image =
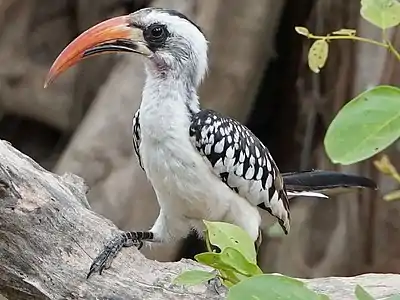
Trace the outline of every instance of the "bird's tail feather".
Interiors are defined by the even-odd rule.
[[[326,195],[318,192],[300,191],[287,191],[288,198],[290,199],[290,198],[303,196],[304,197],[309,197],[326,198],[330,198]]]
[[[312,170],[307,171],[288,173],[282,173],[282,175],[289,198],[300,196],[321,197],[325,197],[357,189],[367,188],[376,190],[378,185],[372,180],[362,176],[347,174],[334,171]]]

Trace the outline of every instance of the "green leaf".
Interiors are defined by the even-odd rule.
[[[323,300],[327,299],[327,295],[318,294],[307,288],[304,283],[295,279],[289,277],[277,275],[264,274],[262,275],[258,275],[244,280],[230,288],[227,298],[229,300],[242,300],[246,299],[263,300]]]
[[[232,224],[220,222],[212,222],[204,221],[208,232],[208,236],[211,244],[221,249],[221,253],[227,247],[231,247],[236,249],[240,252],[251,262],[256,262],[256,253],[254,243],[248,234],[244,230],[237,226]]]
[[[332,162],[346,165],[358,162],[368,158],[383,150],[390,145],[400,137],[400,89],[392,86],[378,86],[360,94],[344,106],[339,112],[328,128],[324,142],[326,151]]]
[[[354,36],[356,34],[356,30],[354,29],[348,29],[342,28],[344,29],[340,29],[336,31],[332,32],[332,34],[337,35]]]
[[[242,280],[248,278],[231,270],[219,270],[220,276],[221,274],[220,279],[221,281],[225,286],[229,288],[236,284]],[[224,280],[227,279],[229,280]]]
[[[400,300],[400,294],[396,295],[394,295],[386,299],[387,300]]]
[[[221,253],[220,257],[223,263],[228,264],[228,265],[235,269],[235,271],[241,274],[246,276],[250,276],[259,275],[263,273],[261,269],[257,266],[257,264],[249,262],[238,250],[231,247],[226,247],[222,253]]]
[[[364,289],[359,285],[357,285],[355,291],[356,296],[358,300],[374,300],[374,298]]]
[[[393,191],[385,195],[383,198],[385,201],[391,201],[400,200],[400,190],[397,190]]]
[[[195,256],[195,259],[199,262],[219,270],[224,270],[236,272],[245,276],[251,276],[255,275],[262,274],[262,272],[256,264],[249,261],[241,254],[238,250],[231,247],[227,247],[220,253],[201,253]]]
[[[382,29],[385,29],[396,26],[400,23],[400,3],[396,0],[361,0],[361,9],[360,13],[363,18],[369,22]]]
[[[308,62],[309,68],[314,72],[319,74],[320,70],[325,64],[328,57],[329,49],[329,45],[327,41],[325,40],[316,40],[311,46],[308,53]]]
[[[295,26],[295,31],[301,35],[308,37],[310,33],[308,29],[306,27],[302,27],[298,26],[296,28]]]
[[[218,270],[222,277],[229,279],[227,281],[222,279],[222,283],[229,287],[237,283],[246,277],[240,274],[237,274],[235,268],[227,262],[223,261],[221,257],[221,253],[213,253],[207,252],[209,253],[203,253],[197,254],[194,258],[199,262],[203,264],[211,267]]]
[[[221,253],[215,253],[205,252],[207,253],[202,253],[195,255],[195,259],[199,262],[203,264],[214,268],[218,270],[229,270],[234,271],[234,268],[225,262],[221,259]]]
[[[189,286],[193,285],[197,285],[207,281],[216,277],[216,273],[214,272],[210,272],[199,270],[189,270],[191,271],[186,271],[181,274],[174,279],[173,283],[176,284]]]

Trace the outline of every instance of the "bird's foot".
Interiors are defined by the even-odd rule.
[[[106,244],[104,248],[100,253],[93,261],[90,267],[90,269],[87,275],[87,280],[93,273],[97,272],[101,275],[103,270],[110,267],[113,260],[119,253],[122,247],[126,247],[135,246],[139,249],[143,246],[143,242],[139,235],[134,232],[125,232],[120,234]]]

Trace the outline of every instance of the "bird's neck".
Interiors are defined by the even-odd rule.
[[[169,107],[181,107],[186,109],[188,113],[197,113],[200,109],[197,93],[197,89],[192,80],[188,76],[184,76],[181,74],[175,74],[171,72],[155,72],[153,68],[146,68],[146,81],[144,86],[142,103],[143,102],[144,106],[151,106],[157,109],[166,109]]]
[[[147,75],[140,108],[141,112],[141,126],[149,128],[149,134],[156,135],[167,135],[171,136],[180,134],[184,130],[186,134],[190,124],[191,116],[199,111],[200,107],[195,87],[189,81],[167,73],[154,73],[150,70],[147,70]],[[162,130],[164,132],[157,132]]]

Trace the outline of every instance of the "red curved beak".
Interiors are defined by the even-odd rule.
[[[100,54],[115,52],[132,52],[147,55],[152,54],[146,46],[141,29],[131,25],[129,14],[109,19],[96,25],[84,32],[69,44],[60,54],[54,62],[47,75],[44,86],[46,88],[56,77],[69,68],[85,58]]]

